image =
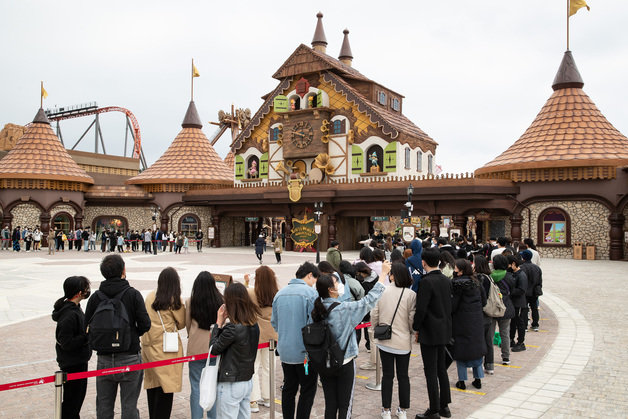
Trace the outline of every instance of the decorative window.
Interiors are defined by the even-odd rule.
[[[271,142],[275,142],[277,141],[279,137],[280,129],[279,127],[274,127],[276,128],[272,128],[270,132],[270,140]]]
[[[385,92],[381,91],[379,91],[378,94],[378,103],[385,106],[387,103],[387,96]]]
[[[422,151],[418,150],[420,151],[417,151],[417,170],[418,172],[422,172],[423,171],[422,164]]]
[[[539,217],[539,236],[538,243],[550,246],[570,246],[570,220],[568,214],[562,210],[557,208],[548,208],[541,213]]]
[[[428,175],[432,175],[433,173],[433,157],[432,155],[428,155]]]
[[[107,229],[116,231],[120,230],[124,234],[128,229],[128,223],[126,218],[121,216],[113,215],[111,216],[105,216],[97,217],[94,221],[92,227],[94,232],[99,233]]]
[[[301,100],[299,96],[298,95],[294,95],[289,98],[290,109],[291,111],[300,110],[301,108]]]
[[[335,120],[333,121],[332,134],[345,134],[346,130],[346,121],[343,119],[339,120]]]
[[[317,94],[315,93],[309,93],[307,97],[307,108],[316,108],[317,106]]]
[[[378,145],[373,145],[367,150],[366,161],[367,165],[366,172],[383,172],[382,166],[383,158],[384,153],[382,147]],[[372,168],[375,167],[375,169]]]
[[[406,148],[405,151],[405,169],[410,169],[411,165],[411,152],[409,148]]]
[[[396,111],[399,111],[400,109],[400,103],[399,99],[395,98],[392,98],[391,101],[391,108]]]
[[[250,179],[259,178],[260,176],[260,162],[258,157],[253,155],[249,157],[247,167],[246,174],[245,178]]]
[[[57,230],[61,230],[67,235],[74,228],[72,223],[73,219],[69,213],[61,212],[56,214],[53,220],[53,228],[57,228]]]
[[[180,223],[179,231],[183,233],[184,236],[190,238],[194,237],[196,233],[201,227],[200,220],[196,215],[192,214],[186,214],[180,218],[179,225]]]

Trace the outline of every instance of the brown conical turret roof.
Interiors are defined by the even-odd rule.
[[[231,151],[229,151],[224,160],[225,164],[233,171],[234,170],[235,160],[235,156],[233,152]]]
[[[93,184],[94,180],[72,159],[52,129],[44,111],[40,108],[32,123],[28,125],[24,134],[17,142],[13,148],[0,162],[0,179],[32,179],[76,182],[88,184]]]
[[[318,46],[323,48],[323,52],[327,45],[327,42],[322,22],[323,14],[319,11],[316,16],[317,16],[317,23],[314,35],[311,43],[312,47]]]
[[[154,164],[138,175],[130,179],[125,183],[132,184],[233,184],[233,173],[219,156],[201,129],[202,125],[193,101],[191,101],[182,124],[182,129],[166,151]]]
[[[348,36],[350,30],[346,29],[345,28],[343,32],[344,36],[343,41],[338,59],[342,61],[343,59],[347,59],[352,60],[353,58]]]
[[[567,50],[553,84],[554,92],[527,130],[515,143],[499,156],[475,172],[479,177],[505,177],[520,181],[604,178],[616,176],[613,168],[628,164],[628,139],[617,130],[605,117],[581,88],[584,84],[570,52]],[[538,172],[545,169],[556,171],[552,174]]]

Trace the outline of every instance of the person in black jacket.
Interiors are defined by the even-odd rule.
[[[262,262],[263,264],[262,259],[264,251],[265,241],[265,237],[261,233],[257,239],[256,238],[255,245],[255,254],[258,259],[261,266]]]
[[[89,297],[90,293],[90,283],[88,279],[82,276],[73,276],[66,279],[63,285],[65,295],[55,302],[52,318],[57,324],[55,335],[56,341],[55,346],[59,368],[66,373],[71,373],[87,371],[88,362],[91,357],[91,353],[85,331],[85,317],[80,305],[80,301]],[[71,380],[63,383],[62,419],[79,419],[80,411],[86,394],[87,384],[87,379]]]
[[[126,274],[124,260],[119,254],[112,254],[104,257],[100,265],[100,270],[105,280],[100,285],[99,290],[92,295],[87,304],[85,316],[88,321],[88,326],[100,302],[107,297],[111,298],[124,292],[121,298],[121,303],[125,306],[131,328],[131,343],[128,351],[114,353],[98,352],[97,369],[111,368],[142,363],[139,337],[150,329],[151,322],[141,293],[132,287],[126,279]],[[137,401],[142,388],[143,370],[96,377],[97,400],[97,418],[102,419],[112,419],[114,414],[114,407],[118,386],[120,386],[122,417],[135,419],[139,418],[139,412],[137,408]]]
[[[422,258],[423,269],[427,272],[422,278],[419,284],[413,329],[418,331],[418,340],[420,344],[426,382],[430,404],[428,409],[422,414],[417,414],[415,419],[426,418],[452,417],[448,405],[451,401],[451,396],[445,358],[445,345],[449,343],[452,336],[452,302],[451,298],[452,288],[451,282],[438,268],[440,257],[440,251],[435,248],[423,249]]]
[[[212,327],[210,345],[212,355],[222,355],[218,375],[218,383],[216,393],[216,417],[221,418],[235,418],[242,419],[250,417],[250,396],[259,336],[259,329],[256,316],[260,315],[257,305],[253,303],[244,285],[239,283],[233,283],[226,288],[224,294],[224,303],[217,312],[217,323]],[[228,316],[230,323],[224,324]]]
[[[524,261],[519,268],[525,272],[528,280],[526,295],[527,303],[531,313],[532,320],[531,327],[535,332],[539,332],[539,321],[538,298],[542,293],[542,271],[539,266],[531,262],[533,255],[531,251],[526,249],[519,253]],[[527,326],[527,319],[526,317],[526,328]]]
[[[527,277],[524,271],[520,269],[521,260],[518,256],[511,255],[507,257],[509,267],[515,280],[514,287],[511,288],[511,297],[515,310],[515,314],[511,321],[510,330],[510,337],[511,351],[516,352],[525,351],[526,349],[524,342],[525,338],[525,329],[526,329],[528,313],[526,295],[528,285]],[[517,337],[517,341],[515,343],[515,337]]]

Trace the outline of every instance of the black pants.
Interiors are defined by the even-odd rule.
[[[196,244],[197,244],[197,251],[201,252],[202,250],[202,239],[198,240]]]
[[[143,242],[144,246],[144,253],[150,253],[151,251],[151,242],[147,242],[145,241]]]
[[[75,242],[75,247],[77,251],[81,251],[82,245],[82,241],[81,239],[77,239]]]
[[[149,415],[149,419],[168,419],[170,418],[173,402],[173,393],[164,393],[162,387],[157,387],[155,388],[147,389],[147,395]]]
[[[281,253],[277,252],[275,252],[276,259],[277,263],[280,263],[281,261]]]
[[[448,406],[451,401],[451,397],[448,377],[445,359],[445,345],[438,345],[434,346],[430,345],[420,344],[426,382],[430,404],[429,408],[431,413],[436,413],[441,409]]]
[[[157,243],[158,242],[154,241],[152,243],[153,254],[156,255],[157,255]],[[149,252],[150,254],[150,249]]]
[[[256,256],[261,263],[263,255],[262,253],[256,253]]]
[[[318,374],[311,364],[309,364],[309,374],[305,376],[305,370],[303,364],[290,364],[282,363],[282,367],[284,379],[282,394],[282,413],[284,418],[289,419],[295,418],[295,398],[298,390],[300,392],[296,413],[296,419],[309,419],[311,410],[317,389],[317,380]]]
[[[355,379],[355,361],[352,360],[344,365],[336,375],[332,376],[327,376],[321,375],[321,380],[324,393],[325,405],[325,410],[324,419],[346,418],[351,416],[352,405]]]
[[[86,394],[87,384],[87,379],[81,379],[79,380],[67,381],[63,386],[62,415],[62,419],[80,419],[80,411]],[[83,372],[88,370],[88,363],[81,364],[64,368],[63,371],[67,373]]]
[[[510,337],[511,341],[515,341],[515,336],[517,336],[516,344],[523,344],[525,340],[525,336],[528,317],[528,308],[515,308],[515,316],[511,319],[510,332]]]
[[[382,378],[381,389],[382,407],[390,410],[392,402],[393,383],[395,375],[395,363],[396,365],[398,386],[399,406],[402,409],[409,409],[410,405],[410,382],[408,374],[409,363],[410,357],[410,353],[402,355],[394,354],[385,351],[379,350],[382,368]]]
[[[538,300],[538,296],[534,296],[530,297],[526,297],[527,303],[529,307],[530,313],[531,311],[532,320],[531,327],[536,328],[540,327],[539,326],[539,319]],[[527,325],[527,318],[526,320],[526,327]]]

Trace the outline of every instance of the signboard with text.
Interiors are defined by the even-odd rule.
[[[315,223],[314,219],[309,219],[305,216],[301,219],[293,219],[292,222],[291,238],[296,245],[303,248],[314,245],[312,244],[317,240],[317,235],[315,231]]]

